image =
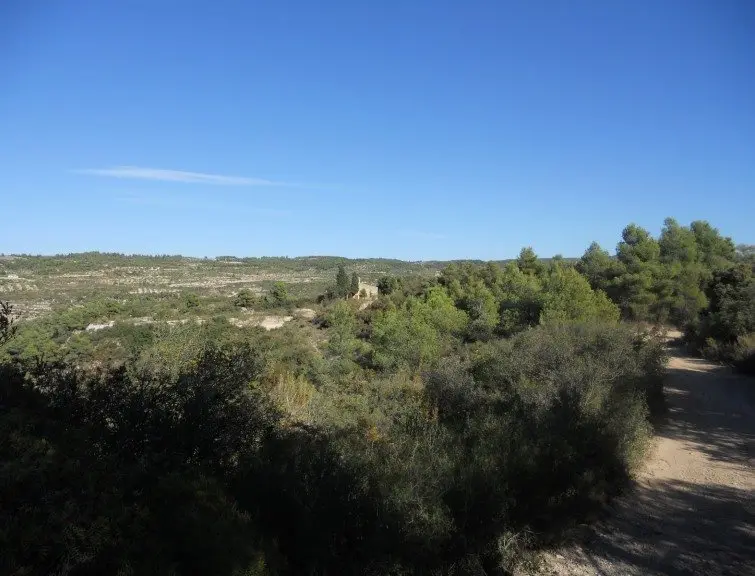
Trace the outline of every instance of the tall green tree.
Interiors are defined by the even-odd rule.
[[[659,240],[659,247],[660,261],[666,264],[673,263],[691,264],[697,262],[698,258],[698,247],[695,234],[690,228],[680,226],[676,220],[672,218],[666,218],[661,233]]]
[[[13,309],[12,305],[9,303],[0,301],[0,346],[12,338],[16,331],[16,326],[14,325],[14,321],[12,313]]]
[[[718,230],[712,226],[706,221],[695,221],[691,223],[690,227],[695,237],[700,261],[710,270],[725,268],[736,259],[736,250],[733,241],[727,237],[722,237]]]
[[[616,296],[624,317],[636,320],[648,320],[653,318],[657,297],[654,290],[660,267],[660,247],[657,241],[643,228],[635,224],[630,224],[622,231],[622,240],[617,247],[617,258],[624,268],[624,273],[615,280],[616,290]]]
[[[628,267],[640,267],[643,265],[652,265],[658,262],[660,254],[660,247],[658,243],[650,234],[647,230],[635,224],[629,224],[622,232],[622,240],[617,247],[617,258]]]
[[[335,292],[336,296],[342,298],[347,296],[350,288],[350,282],[349,277],[343,265],[339,265],[336,277],[336,285]]]
[[[717,340],[728,343],[734,342],[739,338],[755,331],[755,280],[750,267],[744,264],[740,264],[714,273],[713,278],[708,287],[707,292],[710,303],[708,308],[705,312],[704,319],[707,335]]]
[[[666,218],[659,240],[661,268],[657,277],[655,290],[657,295],[656,316],[681,326],[691,321],[707,303],[703,288],[706,276],[705,266],[699,262],[699,252],[695,234],[690,228],[681,226],[672,218]]]
[[[395,291],[399,289],[401,284],[400,279],[393,276],[382,276],[378,281],[377,285],[379,294],[386,296],[391,294]]]
[[[485,284],[482,279],[475,279],[462,289],[461,296],[457,302],[458,307],[466,312],[470,320],[467,332],[468,337],[475,340],[485,340],[491,337],[499,321],[498,304],[492,292]]]
[[[511,335],[539,323],[543,304],[542,285],[541,281],[537,276],[525,273],[514,263],[509,263],[503,270],[499,280],[496,284],[496,293],[499,304],[499,322],[498,331],[505,335]]]
[[[611,257],[607,250],[604,250],[597,242],[593,242],[588,248],[577,263],[576,268],[581,274],[585,276],[593,289],[599,289],[604,291],[610,296],[615,296],[616,288],[616,279],[624,273],[624,269],[623,264],[616,259]],[[611,298],[617,300],[619,298]]]
[[[617,322],[620,315],[618,307],[610,301],[603,291],[594,291],[586,279],[577,271],[573,268],[555,268],[544,282],[543,305],[540,321],[544,323],[571,321],[599,320],[611,323]]]
[[[517,265],[522,272],[531,275],[538,275],[542,272],[543,267],[532,247],[523,247],[517,259]]]
[[[351,276],[350,286],[349,291],[351,295],[353,295],[359,293],[359,277],[355,271]]]
[[[373,345],[373,358],[376,364],[385,369],[395,370],[403,367],[415,371],[420,371],[434,365],[451,345],[451,335],[462,333],[468,322],[468,316],[462,311],[455,307],[453,299],[448,295],[443,287],[434,286],[422,297],[409,297],[401,308],[392,307],[375,315],[373,320],[371,341]]]

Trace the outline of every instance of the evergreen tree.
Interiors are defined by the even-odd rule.
[[[719,341],[729,343],[734,342],[740,337],[755,332],[755,281],[752,277],[752,270],[746,265],[742,264],[714,272],[713,278],[707,288],[707,293],[710,303],[703,316],[707,334]]]
[[[342,298],[347,296],[350,288],[350,283],[349,278],[345,269],[343,265],[340,265],[336,277],[336,287],[335,292],[336,296]]]
[[[664,224],[659,241],[660,253],[660,258],[662,262],[666,264],[676,262],[687,264],[698,261],[698,248],[694,232],[690,229],[686,227],[680,226],[676,220],[672,218],[666,218]]]
[[[623,273],[622,265],[596,242],[593,242],[585,252],[576,265],[576,269],[585,276],[594,290],[602,290],[616,301],[616,278]]]
[[[622,231],[622,240],[617,247],[617,259],[623,266],[625,271],[620,277],[616,279],[618,302],[624,317],[637,320],[650,320],[657,308],[657,295],[655,291],[660,271],[660,247],[657,241],[650,235],[648,231],[635,224],[630,224]]]
[[[691,223],[690,227],[695,237],[700,261],[711,270],[715,271],[719,269],[726,268],[735,260],[736,254],[736,250],[733,241],[727,237],[722,237],[717,229],[713,227],[706,221],[695,221]]]
[[[663,265],[658,276],[656,290],[658,301],[656,307],[658,312],[656,316],[663,319],[668,319],[678,325],[683,325],[692,320],[707,303],[703,290],[704,279],[707,275],[704,265],[698,263],[699,256],[695,233],[690,228],[681,226],[672,218],[667,218],[659,238],[660,258]]]
[[[389,295],[400,288],[400,281],[398,278],[390,276],[384,276],[379,279],[377,284],[378,288],[378,293],[381,295]]]
[[[614,303],[609,300],[605,293],[599,290],[593,290],[586,278],[573,268],[555,269],[544,282],[543,309],[540,318],[541,323],[555,322],[599,320],[614,323],[618,322],[620,314],[619,309]]]
[[[358,294],[359,292],[359,278],[356,272],[354,272],[351,277],[350,288],[350,293],[351,295]]]
[[[284,282],[277,281],[272,286],[267,296],[268,298],[268,302],[272,305],[281,306],[287,303],[289,298],[287,287]]]
[[[0,301],[0,346],[9,340],[10,340],[15,333],[16,329],[14,325],[13,313],[13,306],[9,303]]]
[[[520,270],[525,273],[531,275],[539,275],[542,271],[543,267],[532,247],[526,247],[521,250],[518,258],[517,259],[517,264]]]

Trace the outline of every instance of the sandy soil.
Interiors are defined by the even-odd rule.
[[[316,311],[312,309],[308,308],[298,308],[294,310],[294,314],[299,317],[308,320],[314,319],[316,315]]]
[[[283,326],[288,321],[292,320],[293,316],[266,316],[257,324],[267,330],[277,329]]]
[[[649,458],[632,491],[616,502],[603,520],[578,539],[581,543],[547,555],[543,573],[561,576],[718,575],[753,576],[755,570],[755,380],[731,373],[728,369],[684,355],[672,348],[666,390],[669,412],[665,423],[661,426]]]

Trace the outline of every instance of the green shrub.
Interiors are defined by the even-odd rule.
[[[250,290],[246,289],[241,289],[238,293],[234,299],[234,306],[239,307],[250,308],[254,306],[256,299],[254,295]]]
[[[456,521],[487,527],[481,535],[481,553],[489,549],[495,535],[531,529],[542,535],[557,533],[558,528],[579,518],[625,485],[629,473],[640,460],[651,431],[647,418],[650,408],[657,409],[663,369],[663,353],[659,343],[642,339],[623,328],[584,325],[539,328],[483,349],[466,376],[458,368],[433,376],[429,387],[437,404],[440,421],[453,428],[463,441],[457,466],[463,484],[457,488],[459,500]]]
[[[288,289],[285,283],[281,282],[274,282],[267,295],[266,300],[270,306],[282,306],[288,303],[289,297]]]
[[[184,305],[187,310],[198,308],[200,304],[199,298],[196,294],[192,293],[188,293],[184,295]]]
[[[543,543],[551,543],[571,524],[579,522],[624,486],[643,453],[650,433],[649,416],[662,410],[663,347],[658,340],[622,324],[571,322],[570,302],[543,298],[543,281],[514,267],[502,272],[493,267],[467,268],[481,280],[444,284],[422,282],[380,299],[378,309],[354,313],[356,302],[338,301],[324,312],[323,329],[290,323],[275,331],[232,328],[221,315],[203,324],[136,326],[123,322],[97,333],[59,333],[60,345],[51,340],[46,323],[24,325],[4,348],[54,343],[57,356],[70,362],[88,354],[118,357],[112,345],[134,352],[123,367],[84,372],[56,364],[0,364],[0,458],[7,463],[0,472],[0,544],[2,573],[159,573],[270,574],[505,574]],[[529,287],[538,287],[540,305],[568,312],[505,340],[493,340],[490,303],[527,295]],[[577,293],[594,305],[598,296],[576,280]],[[486,342],[467,343],[475,321]],[[361,351],[372,346],[372,364],[362,362]],[[559,264],[549,274],[570,274]],[[469,287],[456,299],[452,295],[459,286]]]
[[[535,328],[512,339],[480,346],[471,364],[449,357],[425,377],[426,387],[420,388],[398,375],[390,382],[374,382],[381,394],[379,402],[351,404],[358,417],[346,418],[341,403],[338,417],[348,422],[352,433],[339,440],[347,462],[355,462],[376,478],[388,506],[405,521],[404,548],[410,551],[413,565],[440,572],[469,562],[488,573],[511,568],[528,553],[523,542],[532,547],[557,537],[563,528],[582,520],[627,485],[630,474],[642,457],[651,433],[649,415],[662,410],[662,382],[665,360],[662,342],[624,326],[559,324]]]
[[[326,311],[325,322],[328,327],[328,337],[327,350],[329,354],[341,363],[339,372],[350,372],[355,358],[355,354],[360,345],[360,341],[356,338],[357,328],[357,320],[353,306],[348,301],[338,300]]]
[[[684,341],[691,350],[713,360],[732,364],[744,373],[753,373],[752,357],[755,346],[752,335],[755,331],[755,279],[749,266],[741,264],[714,273],[707,287],[709,306],[701,313],[700,317],[689,322],[685,330]]]
[[[441,286],[432,287],[423,297],[410,297],[404,303],[401,309],[391,307],[375,315],[372,322],[372,332],[370,340],[373,346],[373,360],[376,365],[386,370],[397,370],[401,368],[408,368],[415,371],[430,368],[451,345],[451,336],[462,333],[468,322],[468,316],[462,311],[455,307],[453,301]]]
[[[229,575],[244,567],[254,566],[262,555],[261,539],[248,514],[237,509],[222,476],[216,473],[265,432],[266,408],[245,392],[216,355],[210,362],[200,362],[194,375],[186,375],[174,386],[154,380],[130,381],[123,371],[87,378],[56,366],[43,366],[29,384],[20,371],[6,365],[0,369],[0,397],[5,408],[0,419],[0,433],[8,440],[0,445],[2,459],[0,507],[0,546],[3,550],[0,571],[10,574],[41,574],[67,572],[73,574],[105,574],[128,573],[148,574],[209,572]],[[28,537],[36,543],[28,547]]]
[[[0,416],[0,456],[5,464],[0,470],[0,548],[0,572],[11,574],[167,574],[267,574],[366,573],[370,566],[383,564],[390,535],[400,533],[364,474],[346,467],[327,439],[316,431],[281,426],[280,416],[262,392],[248,385],[265,369],[258,352],[242,347],[230,352],[209,349],[176,377],[144,372],[135,377],[122,370],[87,377],[58,366],[47,365],[27,376],[11,365],[0,366],[0,401],[5,409]]]
[[[598,320],[613,323],[618,322],[620,314],[619,308],[609,300],[605,293],[599,290],[595,291],[591,288],[587,280],[574,269],[556,267],[548,276],[544,283],[543,308],[540,318],[541,322],[545,323],[569,321],[587,321]]]

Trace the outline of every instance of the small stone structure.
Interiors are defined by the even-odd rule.
[[[358,299],[363,299],[362,292],[363,290],[367,295],[363,298],[372,299],[378,297],[378,286],[365,283],[360,280],[359,283],[359,291],[351,298]]]

